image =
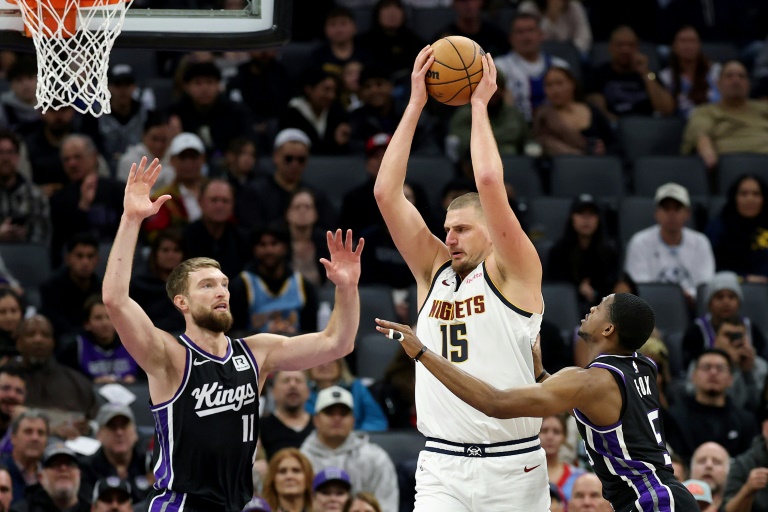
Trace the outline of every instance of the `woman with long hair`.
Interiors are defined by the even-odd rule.
[[[691,26],[684,26],[677,31],[671,46],[671,52],[668,67],[659,72],[659,78],[675,99],[678,115],[687,118],[695,106],[719,101],[720,97],[717,85],[721,69],[720,64],[711,62],[701,51],[701,43],[698,32]]]
[[[293,269],[299,271],[305,279],[315,285],[320,286],[326,281],[326,275],[319,258],[329,258],[324,230],[317,226],[318,214],[316,207],[314,194],[310,189],[300,188],[294,192],[290,200],[286,215],[287,227],[290,233],[292,262]]]
[[[546,281],[570,282],[577,288],[580,310],[585,313],[611,291],[618,278],[619,266],[618,252],[606,239],[602,224],[600,208],[593,197],[585,194],[576,198],[572,204],[571,212],[566,222],[562,236],[550,250],[545,276]]]
[[[576,78],[570,70],[561,67],[553,66],[546,73],[544,79],[544,90],[547,101],[536,111],[533,124],[533,135],[548,156],[565,155],[603,155],[611,150],[615,138],[609,123],[599,109],[578,99],[580,95]]]
[[[288,512],[310,512],[312,503],[312,481],[314,476],[312,466],[309,460],[296,448],[284,448],[276,453],[270,460],[264,482],[262,496],[268,503],[273,511]]]
[[[737,179],[728,190],[727,201],[720,214],[711,221],[706,231],[712,246],[718,271],[731,270],[748,282],[768,282],[768,210],[765,199],[768,191],[765,183],[760,177],[745,173]]]
[[[23,318],[25,307],[19,294],[11,288],[0,288],[0,365],[5,364],[12,357],[18,354],[16,343],[19,327]]]

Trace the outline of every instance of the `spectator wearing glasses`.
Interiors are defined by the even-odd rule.
[[[734,369],[729,353],[715,347],[702,352],[696,361],[691,380],[694,390],[693,395],[685,396],[671,407],[670,415],[678,425],[686,429],[686,434],[677,441],[678,446],[671,445],[674,451],[687,460],[692,456],[696,448],[707,441],[715,442],[723,446],[731,456],[736,456],[748,449],[757,432],[755,418],[753,414],[735,406],[728,395],[728,389],[733,385]]]
[[[78,492],[80,485],[80,471],[77,461],[76,454],[62,443],[56,443],[47,447],[43,456],[40,474],[40,483],[28,488],[25,494],[25,499],[13,505],[11,510],[15,512],[37,512],[41,511],[52,512],[87,512],[91,509],[88,503],[78,498]]]
[[[336,213],[327,197],[324,193],[306,185],[302,180],[306,168],[312,143],[307,133],[295,128],[286,128],[278,133],[275,139],[273,152],[274,174],[261,180],[257,183],[244,185],[235,213],[241,225],[250,229],[262,224],[283,221],[294,192],[301,188],[309,188],[314,194],[318,218],[317,225],[323,229],[336,228]]]

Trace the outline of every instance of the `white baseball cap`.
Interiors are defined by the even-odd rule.
[[[286,128],[277,133],[275,139],[273,148],[276,150],[284,144],[288,142],[298,142],[302,143],[309,148],[311,147],[311,141],[308,135],[303,131],[296,128]]]
[[[169,156],[176,156],[186,150],[191,149],[203,154],[205,153],[205,147],[200,137],[193,133],[186,132],[178,135],[171,142],[169,149]]]
[[[657,204],[661,203],[664,199],[673,199],[679,202],[685,206],[690,208],[690,197],[686,188],[679,184],[670,182],[662,185],[657,189],[655,196],[655,200]]]
[[[346,405],[350,410],[354,410],[353,403],[353,395],[347,390],[338,386],[332,386],[321,390],[318,394],[315,406],[315,414],[331,406],[338,404]]]

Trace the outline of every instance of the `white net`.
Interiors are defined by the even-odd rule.
[[[79,112],[97,116],[110,113],[110,95],[107,84],[107,75],[110,53],[116,37],[120,34],[126,12],[133,0],[15,0],[21,10],[23,20],[28,33],[32,37],[38,55],[37,106],[45,113],[50,107],[56,110],[68,104]]]

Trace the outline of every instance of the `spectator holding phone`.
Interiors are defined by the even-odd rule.
[[[727,394],[735,406],[753,411],[757,411],[761,401],[764,383],[768,374],[768,364],[764,359],[757,355],[750,336],[742,317],[735,315],[722,320],[718,329],[714,344],[714,348],[720,348],[730,355],[733,365],[733,384]]]

